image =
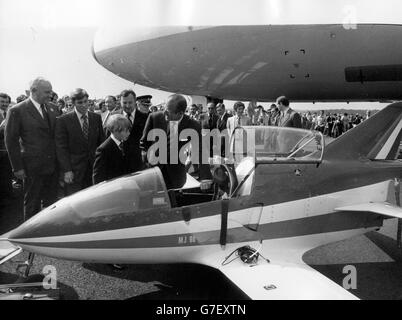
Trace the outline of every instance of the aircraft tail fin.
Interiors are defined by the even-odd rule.
[[[398,156],[402,135],[402,103],[398,102],[387,106],[382,110],[336,139],[327,146],[324,157],[335,159],[355,159],[386,160],[395,160]]]

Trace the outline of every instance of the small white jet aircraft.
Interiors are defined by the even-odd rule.
[[[156,167],[98,184],[61,200],[2,237],[4,262],[22,249],[30,252],[58,258],[101,263],[200,263],[217,268],[252,299],[352,299],[356,297],[303,262],[302,255],[312,248],[382,228],[385,218],[402,218],[399,181],[402,177],[402,161],[397,159],[402,133],[402,103],[393,103],[326,146],[321,133],[307,130],[271,127],[245,127],[236,129],[232,141],[235,164],[225,163],[214,164],[214,187],[208,192],[202,192],[196,182],[190,180],[181,190],[167,190],[160,170]],[[285,93],[295,101],[335,101],[401,99],[402,51],[396,40],[402,36],[402,27],[392,25],[359,25],[356,30],[345,31],[341,25],[291,26],[174,27],[115,34],[99,33],[94,44],[94,55],[98,62],[113,72],[136,83],[170,91],[223,98],[266,101]],[[244,144],[244,134],[254,142],[237,155],[236,143]]]

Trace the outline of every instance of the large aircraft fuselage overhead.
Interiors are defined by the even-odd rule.
[[[352,28],[339,24],[323,24],[321,25],[269,25],[190,27],[181,26],[169,27],[156,27],[114,30],[100,29],[97,34],[93,46],[93,54],[97,61],[107,69],[121,77],[140,85],[171,92],[178,92],[190,95],[209,96],[233,100],[243,100],[274,101],[278,96],[285,95],[296,101],[367,101],[402,100],[402,47],[399,42],[402,37],[402,26],[387,24],[359,24]]]

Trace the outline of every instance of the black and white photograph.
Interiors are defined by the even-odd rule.
[[[253,315],[253,300],[402,300],[402,3],[398,0],[249,0],[0,0],[0,300],[109,300],[152,301],[144,307],[150,315],[161,318],[246,317]]]

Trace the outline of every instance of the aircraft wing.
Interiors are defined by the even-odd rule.
[[[347,211],[366,212],[370,212],[375,213],[394,218],[402,218],[402,208],[395,205],[393,205],[387,202],[368,202],[370,203],[365,203],[348,206],[336,208],[335,210],[338,211]]]
[[[22,250],[23,249],[19,247],[14,245],[5,239],[7,239],[7,234],[4,235],[0,237],[0,265],[4,263],[19,254]]]
[[[219,268],[223,274],[235,284],[252,299],[261,300],[324,300],[355,300],[359,299],[340,286],[317,271],[306,265],[300,264],[285,264],[281,265],[264,262],[255,266],[246,264],[239,259]]]

